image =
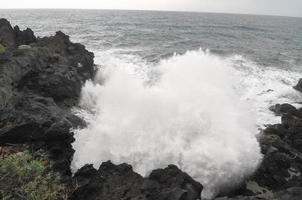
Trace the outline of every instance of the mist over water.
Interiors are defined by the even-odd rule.
[[[183,55],[175,56],[161,62],[152,68],[153,74],[158,74],[158,80],[151,85],[138,73],[131,72],[120,63],[120,66],[105,68],[94,82],[89,82],[84,86],[81,105],[94,113],[89,125],[86,129],[80,130],[76,137],[74,147],[76,151],[73,164],[76,169],[87,163],[94,163],[96,168],[104,161],[110,160],[117,164],[125,162],[131,164],[136,172],[146,175],[154,169],[165,167],[170,164],[175,164],[205,186],[203,197],[211,197],[228,185],[228,187],[236,184],[255,170],[261,159],[259,145],[256,139],[257,130],[256,117],[249,102],[241,99],[240,92],[240,80],[229,59],[223,59],[201,50],[188,52]]]

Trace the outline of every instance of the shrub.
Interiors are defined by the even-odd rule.
[[[0,157],[0,199],[11,200],[49,200],[64,199],[63,195],[65,189],[62,183],[61,183],[59,174],[52,171],[51,168],[51,163],[48,161],[45,153],[41,151],[34,153],[30,153],[27,151],[23,151],[25,152],[21,152],[3,156]]]
[[[0,54],[4,53],[5,51],[6,50],[4,46],[0,43]]]

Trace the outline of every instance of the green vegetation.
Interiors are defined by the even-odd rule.
[[[29,45],[21,45],[17,47],[19,48],[17,49],[22,50],[31,49],[31,46]]]
[[[5,52],[5,48],[0,42],[0,54],[4,53]]]
[[[45,153],[41,151],[34,153],[30,153],[27,151],[5,155],[0,155],[0,200],[48,200],[65,199],[64,194],[65,189],[62,183],[61,183],[59,174],[58,174],[50,170],[52,164],[48,161]]]

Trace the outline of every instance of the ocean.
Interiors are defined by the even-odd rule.
[[[88,127],[81,130],[76,130],[76,140],[74,144],[75,154],[72,168],[75,170],[87,163],[93,163],[96,168],[104,161],[111,160],[115,163],[127,162],[132,165],[135,171],[145,176],[153,169],[175,164],[206,186],[202,196],[209,198],[239,183],[256,169],[262,158],[257,138],[266,124],[280,123],[280,117],[274,115],[268,108],[277,103],[289,103],[299,107],[302,95],[292,88],[302,76],[302,18],[268,16],[178,12],[101,10],[0,10],[0,17],[6,18],[14,25],[19,25],[21,29],[29,27],[40,37],[53,35],[56,31],[60,30],[69,35],[72,41],[82,43],[95,54],[95,62],[99,70],[94,80],[89,81],[83,86],[80,107],[73,110],[88,121]]]

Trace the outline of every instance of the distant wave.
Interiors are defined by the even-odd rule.
[[[250,31],[258,31],[267,32],[267,30],[265,29],[260,28],[256,27],[244,26],[233,26],[233,28],[245,30]]]

